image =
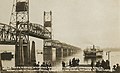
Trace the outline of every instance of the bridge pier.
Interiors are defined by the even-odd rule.
[[[24,56],[24,66],[30,66],[30,42],[29,42],[25,44],[23,44]]]
[[[1,52],[0,54],[0,71],[2,71],[2,67],[1,56]]]
[[[71,54],[74,54],[74,50],[72,48],[71,50]]]
[[[24,65],[23,60],[24,62],[23,55],[23,48],[22,43],[23,45],[23,39],[20,39],[20,44],[16,44],[15,47],[15,66],[19,66]]]
[[[62,59],[63,55],[63,48],[56,48],[56,58],[58,59]]]
[[[45,47],[43,50],[43,60],[46,62],[47,61],[51,62],[56,61],[56,48],[53,48],[49,46],[50,47]]]
[[[52,47],[44,47],[43,52],[43,60],[46,61],[50,61],[48,60],[52,61]]]
[[[35,49],[35,43],[36,42],[32,41],[31,54],[30,58],[31,57],[30,61],[31,60],[30,62],[32,67],[33,66],[36,64],[36,60]]]
[[[68,56],[71,56],[72,54],[72,49],[68,49]]]
[[[17,0],[13,2],[15,2],[15,4],[13,4],[13,8],[11,18],[10,25],[14,25],[12,26],[14,27],[18,30],[15,30],[16,34],[15,35],[16,39],[15,50],[15,66],[30,66],[30,48],[29,33],[30,29],[29,18],[29,0],[26,0],[22,1],[24,0],[19,1],[21,0]]]
[[[68,55],[68,49],[64,48],[63,51],[63,57],[67,57]]]
[[[63,53],[63,57],[71,56],[72,55],[76,53],[77,51],[78,50],[68,49],[63,49],[62,53],[63,51],[62,55]]]
[[[15,46],[15,66],[30,66],[30,42],[26,43],[25,43],[23,39],[20,39],[20,43],[18,45],[18,42]]]

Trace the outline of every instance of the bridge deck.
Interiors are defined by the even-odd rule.
[[[40,24],[30,23],[29,26],[29,30],[26,28],[17,29],[11,26],[6,24],[0,23],[0,44],[7,45],[15,45],[16,41],[16,34],[19,33],[20,33],[31,36],[41,39],[47,39],[51,38],[50,33],[48,30],[41,25]],[[61,42],[57,40],[50,40],[45,42],[47,43],[45,44],[50,43],[52,47],[56,48],[57,47],[71,49],[81,49],[79,48],[74,46]]]

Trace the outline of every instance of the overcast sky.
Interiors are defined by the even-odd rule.
[[[84,48],[89,45],[94,44],[101,47],[120,47],[120,18],[119,20],[120,14],[120,4],[119,0],[30,0],[30,22],[38,23],[43,25],[43,12],[46,11],[50,11],[50,9],[53,13],[53,22],[52,20],[53,26],[53,33],[54,39],[60,40],[60,41],[68,43],[79,47]],[[13,0],[0,0],[0,22],[6,23],[7,24],[9,23],[10,15],[12,8]],[[37,44],[36,48],[42,47],[42,40],[35,39],[35,40]],[[31,39],[34,40],[34,38]]]

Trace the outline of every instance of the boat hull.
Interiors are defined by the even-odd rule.
[[[102,57],[103,55],[103,51],[99,52],[94,52],[84,51],[84,56],[87,57]]]

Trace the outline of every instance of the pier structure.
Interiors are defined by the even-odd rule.
[[[52,50],[55,49],[56,53],[56,57],[60,56],[62,57],[67,56],[74,53],[78,50],[80,50],[80,48],[73,46],[69,44],[64,43],[57,40],[54,40],[52,37],[52,12],[44,12],[44,25],[37,24],[35,23],[31,23],[29,20],[29,0],[14,0],[14,2],[11,15],[10,21],[9,25],[2,23],[0,23],[0,44],[9,45],[15,45],[15,66],[31,66],[31,62],[35,62],[35,52],[31,53],[30,52],[30,42],[31,42],[29,38],[31,36],[40,39],[44,40],[43,41],[43,52],[44,56],[49,56],[50,58],[54,55],[53,54]],[[31,51],[35,51],[35,44],[36,43],[32,42],[32,47]],[[34,59],[31,59],[32,58]]]
[[[51,11],[49,12],[45,12],[44,10],[44,28],[47,29],[48,29],[50,35],[50,38],[46,39],[44,39],[43,44],[43,52],[44,58],[43,56],[44,60],[51,60],[52,62],[52,58],[54,53],[56,54],[56,59],[59,58],[70,56],[71,54],[75,53],[75,50],[73,50],[75,47],[71,45],[69,45],[65,43],[61,43],[60,41],[56,40],[53,39],[52,34],[53,36],[52,31],[52,12]],[[44,34],[48,33],[48,32],[44,32]],[[55,50],[55,51],[53,54],[53,50]]]
[[[35,43],[36,42],[32,41],[31,54],[30,58],[31,56],[30,60],[32,60],[30,62],[32,67],[33,66],[36,64],[36,60],[35,47]]]
[[[25,1],[21,0],[16,0],[13,5],[13,10],[11,16],[10,24],[9,25],[14,27],[19,30],[14,31],[16,32],[16,38],[15,42],[16,40],[15,47],[15,66],[29,66],[30,64],[30,46],[29,35],[26,34],[28,34],[27,31],[29,31],[29,0],[23,0]]]
[[[1,56],[1,52],[0,54],[0,71],[2,71],[2,65]]]

